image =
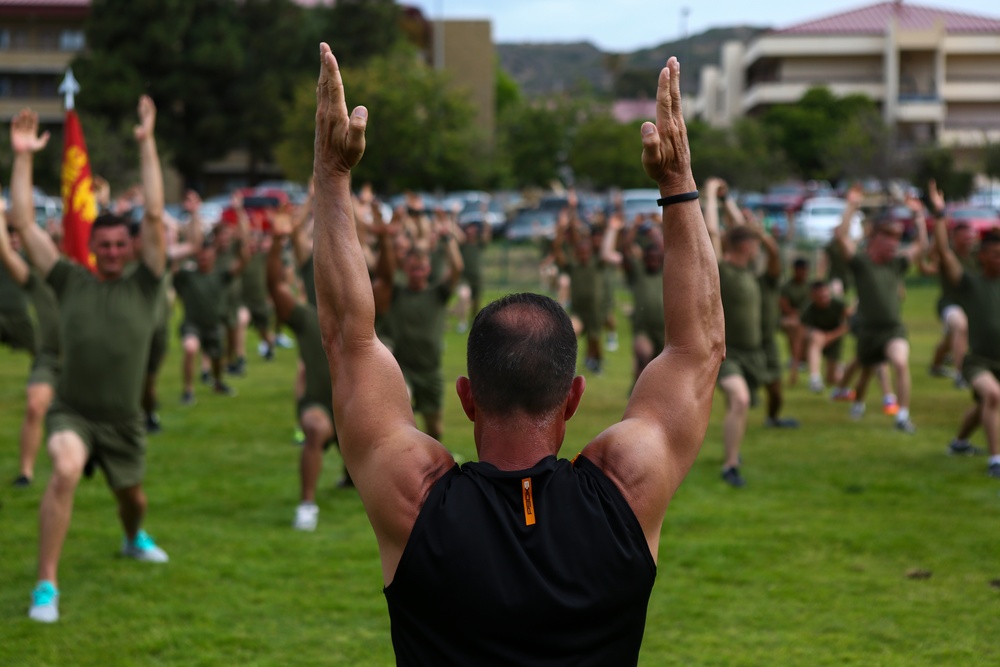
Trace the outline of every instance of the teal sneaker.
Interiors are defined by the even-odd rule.
[[[134,541],[130,542],[126,537],[122,549],[122,555],[144,562],[165,563],[169,561],[168,554],[155,544],[151,537],[144,531],[140,530],[137,535]]]
[[[32,602],[29,612],[29,616],[32,620],[44,623],[54,623],[59,619],[58,602],[59,594],[53,583],[47,580],[39,581],[32,593]]]

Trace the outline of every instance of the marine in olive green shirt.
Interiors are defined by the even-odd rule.
[[[728,262],[722,260],[719,264],[721,296],[725,315],[725,328],[727,348],[732,347],[744,350],[756,350],[761,348],[763,336],[762,317],[762,298],[760,284],[756,275],[751,268],[739,268]]]

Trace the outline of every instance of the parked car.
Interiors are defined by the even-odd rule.
[[[841,222],[847,203],[844,199],[828,197],[821,197],[806,200],[803,204],[801,209],[794,219],[796,240],[822,245],[830,241],[833,237],[834,230]],[[861,239],[863,235],[862,216],[861,212],[856,212],[851,220],[850,234],[853,239]]]
[[[626,223],[630,223],[639,215],[653,214],[660,215],[663,209],[656,203],[660,196],[659,190],[655,189],[626,189],[621,192],[623,212]]]
[[[499,202],[495,200],[487,200],[477,201],[467,200],[458,218],[458,222],[462,225],[477,222],[487,223],[496,234],[505,228],[507,221],[507,216]]]
[[[555,239],[558,211],[547,209],[524,209],[518,213],[507,226],[506,237],[510,242],[522,242],[546,239],[550,240]]]
[[[990,229],[1000,227],[1000,212],[993,208],[964,206],[951,208],[946,211],[946,223],[949,228],[954,227],[957,223],[962,222],[969,224],[977,234],[981,235]]]

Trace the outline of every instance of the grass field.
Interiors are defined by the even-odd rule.
[[[914,437],[896,433],[878,408],[878,391],[870,393],[868,414],[859,424],[848,420],[846,404],[833,404],[800,386],[786,390],[786,413],[803,421],[799,431],[764,430],[761,408],[754,409],[744,448],[746,488],[736,491],[720,482],[722,402],[718,399],[702,453],[667,514],[640,665],[849,665],[922,666],[999,664],[1000,568],[1000,482],[985,477],[985,459],[951,458],[943,453],[970,395],[927,373],[931,348],[939,332],[932,310],[936,287],[910,283],[905,309],[912,342]],[[294,351],[283,351],[269,364],[252,355],[248,378],[234,381],[241,395],[222,399],[201,391],[193,409],[179,406],[179,348],[174,340],[161,380],[163,433],[150,439],[147,487],[151,505],[146,526],[172,558],[165,567],[126,561],[117,556],[121,538],[112,500],[100,477],[80,485],[60,572],[62,621],[52,627],[33,623],[25,617],[35,574],[38,504],[50,467],[43,453],[34,487],[17,491],[7,484],[16,472],[16,435],[22,414],[27,357],[0,351],[0,502],[0,666],[9,667],[44,665],[390,665],[393,661],[375,540],[355,493],[335,488],[341,461],[331,451],[321,483],[319,529],[310,535],[290,529],[297,496],[297,448],[292,444]],[[580,413],[572,420],[563,454],[571,457],[599,431],[620,417],[632,377],[626,318],[622,317],[622,350],[608,355],[604,377],[590,378]],[[445,445],[469,459],[475,458],[470,429],[452,392],[447,396]],[[464,338],[450,330],[447,341],[445,377],[452,379],[464,370]],[[907,577],[914,568],[932,573],[926,580]]]

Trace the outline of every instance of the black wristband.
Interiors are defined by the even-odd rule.
[[[669,206],[673,204],[685,202],[698,199],[699,197],[699,193],[696,189],[695,191],[664,197],[657,200],[657,205],[663,207]]]

